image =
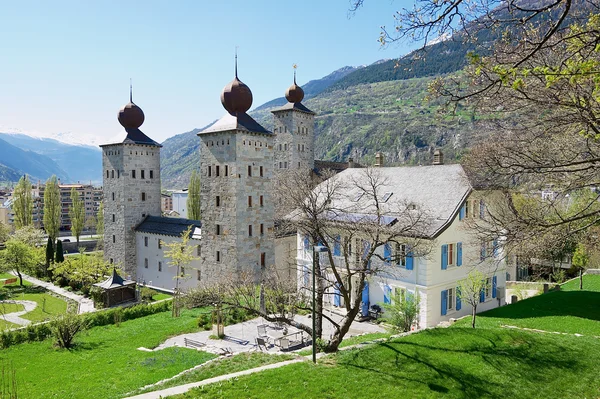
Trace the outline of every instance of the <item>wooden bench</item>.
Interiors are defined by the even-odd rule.
[[[190,347],[201,348],[205,346],[205,344],[201,342],[193,340],[188,338],[184,338],[184,344],[186,347]]]

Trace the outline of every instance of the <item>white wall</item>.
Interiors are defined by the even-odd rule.
[[[187,208],[187,204],[188,192],[186,191],[184,192],[178,191],[172,193],[173,212],[174,210],[179,214],[181,218],[188,218]]]

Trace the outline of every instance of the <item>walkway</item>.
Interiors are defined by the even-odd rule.
[[[79,313],[86,313],[95,311],[94,305],[92,300],[90,299],[66,290],[51,283],[40,280],[22,273],[23,279],[24,279],[30,282],[34,285],[43,287],[48,290],[56,293],[60,295],[68,298],[79,303]]]
[[[20,317],[25,314],[32,311],[37,307],[37,303],[33,301],[23,300],[5,300],[0,302],[0,308],[2,303],[19,304],[24,305],[24,310],[22,311],[15,312],[1,315],[0,317],[6,321],[18,325],[25,326],[31,323],[31,321]]]

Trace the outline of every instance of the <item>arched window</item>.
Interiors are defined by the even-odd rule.
[[[141,199],[142,201],[146,201],[146,194],[147,193],[143,192],[141,194]]]

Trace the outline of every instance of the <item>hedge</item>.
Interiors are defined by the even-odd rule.
[[[101,326],[118,323],[124,321],[131,320],[170,310],[171,301],[163,301],[163,302],[152,304],[141,304],[126,308],[113,308],[102,310],[96,312],[83,314],[78,316],[85,318],[89,327]],[[51,336],[50,322],[33,324],[23,328],[12,330],[2,331],[0,334],[0,347],[5,348],[26,342],[42,341]]]

